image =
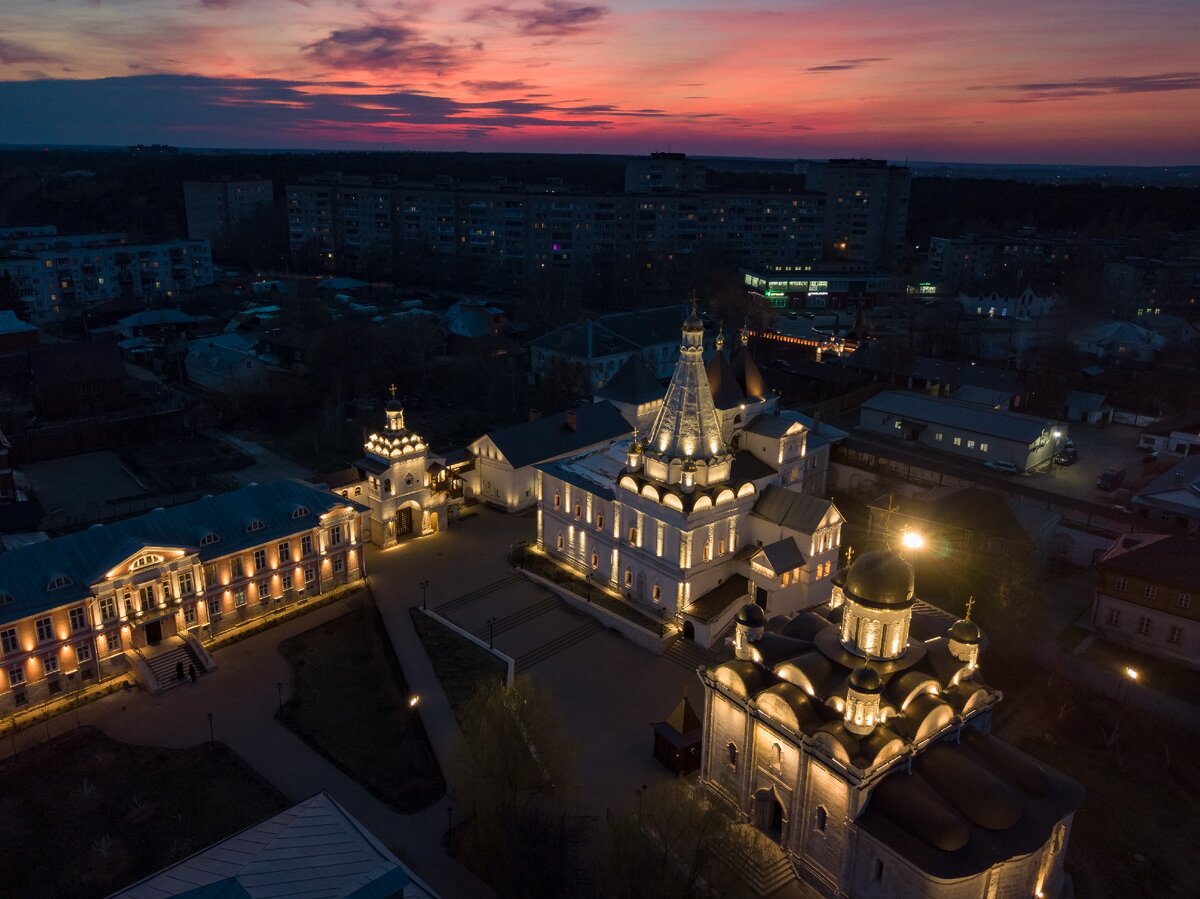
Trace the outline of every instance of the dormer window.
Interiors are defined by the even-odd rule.
[[[60,575],[53,578],[47,585],[47,591],[55,591],[70,586],[73,582],[67,575]]]
[[[310,511],[307,507],[301,506],[295,509],[292,514],[292,519],[296,519],[310,515]]]
[[[215,544],[221,540],[220,536],[212,532],[208,532],[201,539],[199,545],[203,547]]]
[[[265,528],[265,524],[259,519],[255,519],[246,526],[246,532],[249,533],[261,530]]]

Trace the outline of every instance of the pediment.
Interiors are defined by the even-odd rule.
[[[197,551],[195,547],[174,545],[145,545],[126,543],[115,548],[112,565],[92,578],[93,583],[100,580],[117,578],[151,569],[166,562],[170,562]]]

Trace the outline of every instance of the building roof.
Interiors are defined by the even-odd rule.
[[[947,741],[934,744],[916,756],[910,773],[902,769],[890,773],[873,792],[867,810],[857,819],[856,826],[929,875],[948,880],[977,875],[1001,863],[1037,852],[1050,838],[1055,826],[1083,803],[1083,789],[1078,783],[975,728],[965,728],[958,743]]]
[[[975,433],[1019,442],[1028,445],[1033,443],[1054,426],[1053,421],[1019,413],[982,407],[954,399],[934,397],[919,392],[901,391],[885,391],[864,402],[860,408],[867,411],[879,412],[899,418],[956,428]]]
[[[1189,517],[1200,517],[1200,455],[1193,455],[1182,460],[1169,470],[1153,480],[1139,491],[1132,499],[1135,504],[1154,507]]]
[[[658,722],[664,724],[676,733],[683,737],[701,729],[702,723],[685,695],[664,722]]]
[[[1013,395],[1010,391],[987,388],[968,384],[960,387],[953,392],[953,398],[968,403],[994,408],[1008,408],[1012,401]]]
[[[1107,405],[1105,395],[1077,390],[1068,395],[1066,405],[1070,408],[1075,408],[1085,412],[1101,412]]]
[[[777,575],[804,566],[805,559],[800,549],[791,536],[764,546],[759,551],[768,567]]]
[[[683,609],[684,614],[700,621],[708,621],[717,617],[728,608],[735,599],[750,596],[750,580],[744,576],[735,574],[729,577],[708,592],[698,597],[689,605]]]
[[[680,325],[688,313],[687,305],[677,304],[658,308],[608,315],[562,326],[531,342],[533,348],[586,359],[637,352],[646,347],[676,341]]]
[[[594,392],[595,398],[631,405],[639,405],[663,399],[665,388],[643,360],[639,352],[630,355],[613,376],[600,388]]]
[[[739,387],[745,396],[753,399],[760,400],[768,396],[765,382],[747,347],[744,343],[736,352],[730,363]]]
[[[38,331],[37,327],[19,319],[13,310],[0,310],[0,334],[28,333]]]
[[[1097,561],[1097,566],[1106,570],[1132,574],[1145,578],[1165,580],[1175,584],[1191,586],[1200,588],[1200,567],[1195,563],[1200,554],[1200,538],[1189,535],[1138,534],[1122,535]]]
[[[1143,429],[1143,433],[1159,436],[1168,436],[1174,432],[1200,433],[1200,411],[1192,411],[1166,416],[1155,421]]]
[[[812,534],[820,525],[832,505],[830,500],[805,494],[775,485],[769,485],[762,492],[753,509],[753,514],[758,517],[801,533]]]
[[[494,319],[504,314],[502,310],[478,300],[461,300],[450,307],[442,318],[447,332],[453,336],[467,338],[481,338],[495,336],[495,326]]]
[[[17,620],[91,596],[90,585],[102,579],[108,570],[147,547],[174,547],[197,552],[203,562],[318,526],[320,516],[342,505],[364,512],[365,507],[298,480],[282,480],[248,486],[238,490],[105,525],[100,525],[0,554],[0,591],[14,599],[0,607],[4,621]],[[69,583],[51,591],[47,585],[60,576]],[[261,520],[263,527],[247,532],[248,524]],[[200,545],[207,535],[216,535],[216,542]]]
[[[735,373],[723,348],[719,348],[705,366],[708,381],[714,404],[719,409],[730,409],[738,406],[745,401],[745,395],[740,387]]]
[[[201,320],[196,317],[176,309],[158,309],[156,310],[144,310],[122,318],[118,323],[121,327],[128,328],[172,324],[190,324]]]
[[[327,488],[333,490],[358,483],[363,480],[362,472],[357,466],[351,465],[343,468],[321,474],[309,479],[310,484],[323,485]]]
[[[595,403],[488,432],[485,436],[493,442],[514,470],[542,461],[582,450],[587,447],[623,436],[630,432],[630,425],[612,403],[605,401]],[[574,413],[576,423],[574,429],[568,426],[568,417]]]
[[[405,888],[417,888],[421,895],[433,896],[403,865],[400,860],[332,798],[323,792],[229,837],[115,894],[113,899],[165,899],[172,896],[193,899],[251,899],[286,896],[374,899],[387,896],[410,895]]]

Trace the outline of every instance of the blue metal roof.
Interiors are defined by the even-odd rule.
[[[18,620],[90,597],[90,585],[103,578],[106,571],[148,546],[181,548],[198,552],[202,562],[275,540],[317,526],[319,517],[339,506],[350,506],[358,511],[366,511],[366,507],[297,480],[281,480],[248,487],[167,509],[160,509],[141,516],[13,549],[0,555],[0,593],[11,595],[13,601],[0,607],[3,622]],[[47,590],[49,583],[62,576],[70,582],[58,589]],[[261,520],[263,527],[247,532],[248,524]],[[216,535],[218,541],[200,545],[207,535]]]

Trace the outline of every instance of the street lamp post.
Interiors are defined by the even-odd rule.
[[[489,649],[494,649],[494,626],[497,620],[495,617],[487,619],[487,623],[489,632]]]
[[[427,589],[429,585],[429,580],[425,579],[419,582],[419,585],[422,591],[422,609],[427,610],[427,604],[426,600],[427,596]]]

